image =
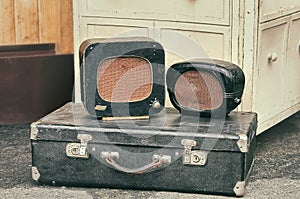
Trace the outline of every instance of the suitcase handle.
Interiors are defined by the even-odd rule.
[[[167,165],[171,163],[171,156],[163,155],[153,155],[151,163],[141,167],[132,169],[133,168],[130,168],[124,167],[118,164],[114,159],[115,158],[119,158],[119,153],[117,152],[102,152],[102,158],[105,159],[106,162],[115,169],[122,172],[129,174],[136,174],[134,175],[143,174],[149,172],[164,165],[164,164],[168,164]]]

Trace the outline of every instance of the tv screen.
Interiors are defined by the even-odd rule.
[[[124,102],[136,102],[141,101],[145,99],[150,96],[152,89],[153,76],[151,63],[146,59],[141,57],[129,56],[125,57],[108,58],[102,61],[99,65],[97,75],[97,87],[99,96],[104,100],[108,102],[113,102],[117,103]]]

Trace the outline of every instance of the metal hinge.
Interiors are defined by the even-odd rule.
[[[193,147],[196,146],[197,142],[193,140],[187,139],[183,139],[181,142],[181,143],[184,147],[184,152],[182,158],[183,164],[188,165],[192,165],[203,166],[206,164],[207,160],[207,152],[205,152],[198,150],[192,150]]]
[[[89,154],[87,148],[87,146],[88,142],[92,140],[92,136],[87,134],[78,134],[77,138],[80,140],[80,143],[69,143],[66,148],[66,154],[68,157],[77,158],[82,158],[87,159],[89,158]]]

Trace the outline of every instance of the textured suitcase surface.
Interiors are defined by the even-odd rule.
[[[147,120],[135,120],[99,121],[86,113],[81,104],[69,103],[38,121],[32,124],[31,134],[32,146],[32,176],[34,180],[43,183],[51,183],[57,185],[87,186],[100,187],[123,188],[157,190],[166,190],[186,192],[201,192],[240,196],[244,195],[247,177],[250,173],[255,149],[256,113],[240,112],[233,112],[224,120],[219,119],[195,118],[188,116],[182,116],[173,110],[169,110]]]

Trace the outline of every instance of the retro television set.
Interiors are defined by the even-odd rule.
[[[82,101],[88,113],[98,117],[117,117],[140,116],[147,116],[158,113],[164,107],[165,95],[165,55],[163,47],[157,42],[147,37],[126,37],[122,38],[98,39],[89,39],[83,42],[80,47],[80,55],[81,95]]]
[[[186,114],[194,115],[197,114],[201,116],[217,116],[226,115],[240,104],[244,88],[245,80],[244,74],[240,67],[232,63],[219,60],[203,60],[199,59],[195,60],[187,61],[173,64],[167,71],[167,86],[171,102],[177,110]]]

